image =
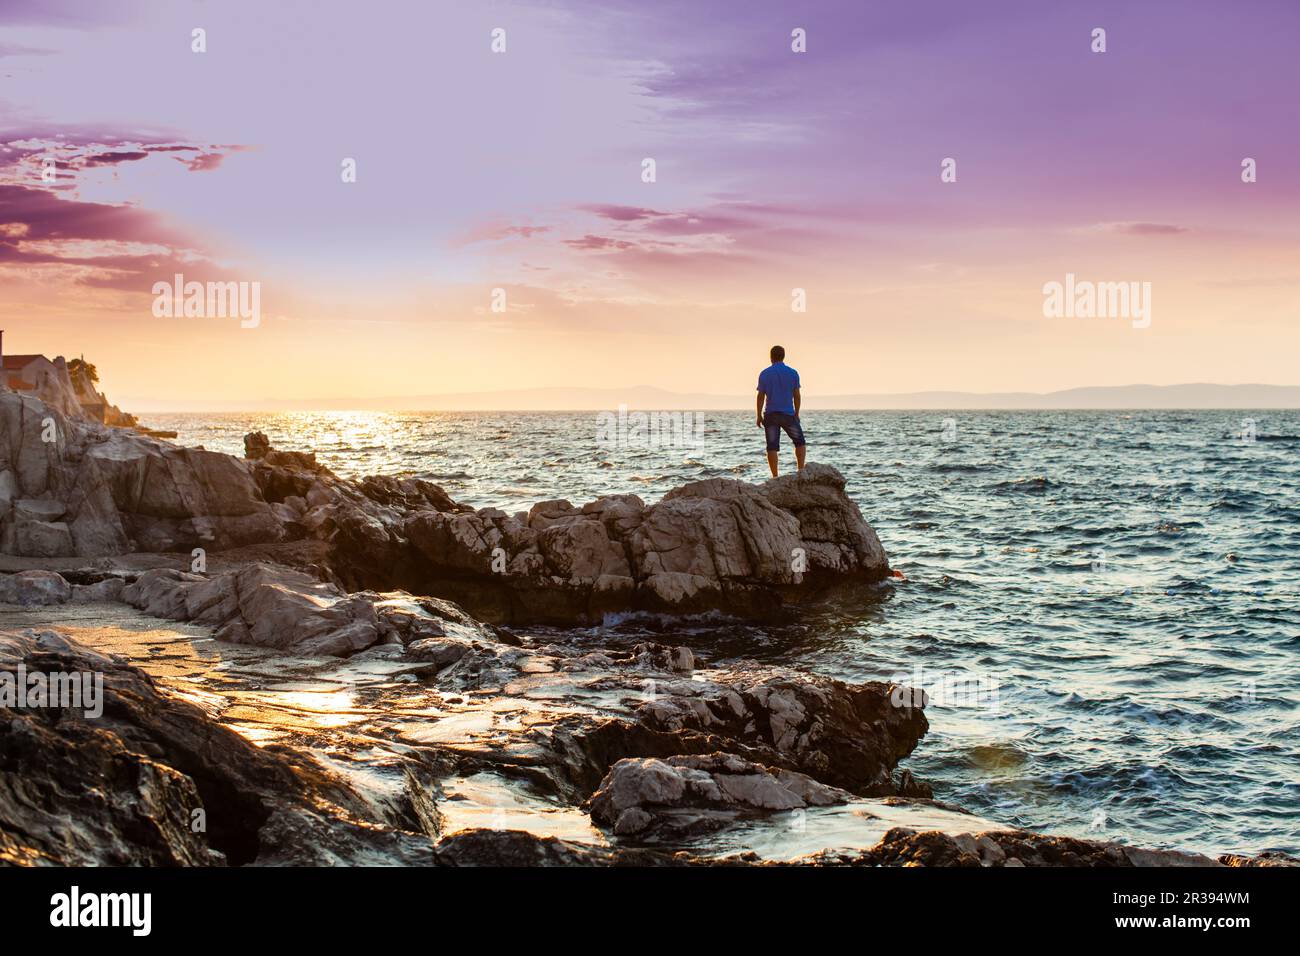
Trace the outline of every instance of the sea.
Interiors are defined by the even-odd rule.
[[[1010,825],[1068,835],[1211,852],[1300,851],[1300,411],[812,411],[803,414],[809,461],[833,464],[905,579],[806,608],[796,623],[762,627],[725,620],[614,619],[567,635],[573,640],[633,641],[647,637],[689,645],[711,664],[747,657],[849,680],[898,680],[927,690],[930,733],[903,765],[934,786],[936,798]],[[242,455],[244,433],[261,430],[282,450],[312,450],[340,475],[414,475],[439,484],[458,501],[516,512],[548,498],[584,502],[609,493],[636,493],[648,503],[686,482],[715,476],[756,482],[768,477],[761,432],[750,413],[716,411],[645,419],[609,412],[362,412],[148,414],[143,424],[178,432],[177,442]],[[785,444],[781,467],[793,469],[793,451]]]

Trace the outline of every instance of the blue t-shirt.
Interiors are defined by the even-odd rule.
[[[757,390],[766,395],[765,412],[781,412],[794,415],[793,391],[801,386],[798,372],[781,362],[776,362],[762,371],[758,377]]]

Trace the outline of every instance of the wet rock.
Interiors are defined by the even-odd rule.
[[[644,836],[651,833],[662,838],[666,830],[678,839],[687,833],[729,825],[741,814],[766,813],[849,802],[852,798],[847,792],[824,785],[801,773],[767,767],[731,754],[718,753],[706,755],[669,757],[665,759],[623,759],[614,765],[590,800],[591,819],[622,837]]]
[[[1237,868],[1246,867],[1289,867],[1300,866],[1300,859],[1278,851],[1267,851],[1254,856],[1246,856],[1234,854],[1226,854],[1218,857],[1218,862],[1225,866]]]
[[[852,862],[869,865],[966,867],[993,866],[1070,867],[1117,867],[1220,866],[1219,862],[1202,855],[1169,850],[1148,850],[1110,842],[1095,841],[1017,831],[1004,831],[961,834],[894,828],[887,832],[879,844],[859,855]]]
[[[900,793],[893,776],[897,763],[909,754],[929,728],[921,707],[894,703],[896,685],[877,683],[851,684],[764,665],[740,664],[722,674],[683,670],[696,662],[689,650],[644,642],[629,649],[592,651],[560,644],[516,647],[498,641],[458,638],[409,644],[407,654],[440,667],[432,685],[436,690],[491,699],[498,711],[522,710],[531,715],[524,728],[499,729],[491,722],[457,746],[477,760],[507,768],[526,764],[529,775],[545,774],[547,786],[564,799],[579,801],[591,795],[614,764],[623,759],[726,753],[782,771],[797,771],[823,783],[866,796]],[[912,781],[909,792],[930,792]]]
[[[443,866],[619,866],[684,865],[692,861],[684,855],[671,855],[651,850],[595,846],[532,834],[524,831],[473,829],[458,832],[442,840],[435,849],[436,864]]]
[[[20,663],[30,672],[99,675],[102,680],[102,715],[90,718],[76,708],[0,706],[0,862],[25,865],[85,866],[294,864],[307,865],[432,862],[428,836],[398,830],[389,820],[367,817],[367,804],[344,784],[304,757],[272,748],[260,749],[211,719],[196,706],[159,692],[150,678],[137,669],[73,643],[54,631],[0,631],[0,671],[13,672]]]

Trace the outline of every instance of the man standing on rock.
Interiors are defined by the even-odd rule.
[[[756,409],[758,426],[765,429],[767,457],[772,476],[778,476],[778,461],[781,430],[785,431],[794,445],[798,470],[804,470],[806,444],[799,417],[801,401],[799,376],[797,371],[784,364],[785,349],[777,344],[770,349],[771,364],[761,372],[758,379]]]

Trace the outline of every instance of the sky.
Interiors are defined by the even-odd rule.
[[[802,375],[804,395],[939,390],[1032,391],[1137,383],[1300,383],[1300,126],[1300,4],[1288,2],[805,2],[673,0],[506,2],[259,0],[0,0],[0,321],[6,353],[85,354],[118,405],[186,410],[330,399],[549,388],[655,389],[744,395],[777,342]],[[154,286],[184,280],[258,283],[258,324],[215,315],[157,316]],[[1150,319],[1044,315],[1044,286],[1067,278],[1149,288]],[[1244,159],[1254,159],[1256,182],[1243,182]]]

